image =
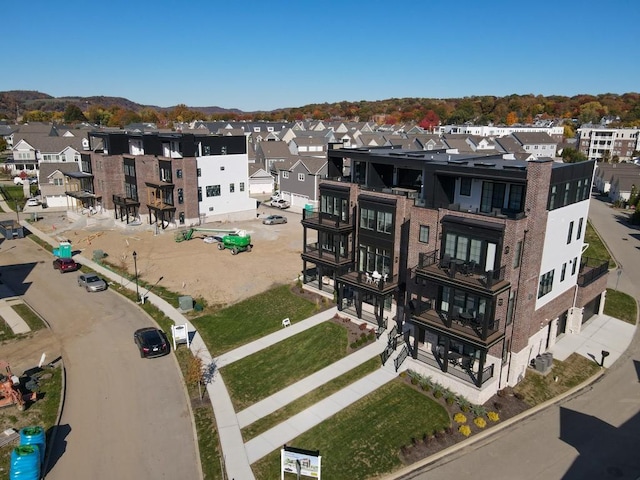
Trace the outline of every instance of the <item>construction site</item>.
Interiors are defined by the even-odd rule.
[[[299,214],[289,212],[289,223],[272,226],[262,224],[262,219],[273,211],[267,209],[258,213],[254,220],[231,223],[206,224],[171,230],[158,230],[149,225],[124,226],[113,219],[82,216],[70,219],[65,212],[49,212],[39,215],[34,225],[57,240],[70,242],[74,253],[82,252],[85,257],[96,259],[96,255],[119,267],[134,273],[133,251],[136,253],[138,275],[145,283],[154,284],[162,277],[161,286],[180,294],[204,299],[209,305],[228,305],[266,290],[277,284],[294,282],[301,270],[302,231]],[[224,241],[210,241],[213,236]]]

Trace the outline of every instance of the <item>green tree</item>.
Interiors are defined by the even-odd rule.
[[[561,156],[565,163],[575,163],[585,161],[587,160],[587,157],[581,152],[571,147],[567,147],[563,149]]]
[[[81,109],[77,105],[73,104],[68,104],[65,110],[63,120],[67,123],[85,122],[87,119]]]

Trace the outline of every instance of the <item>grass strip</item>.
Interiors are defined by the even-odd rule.
[[[604,314],[617,318],[633,325],[636,325],[637,311],[637,303],[633,297],[627,294],[614,289],[607,288],[606,299],[604,310]]]

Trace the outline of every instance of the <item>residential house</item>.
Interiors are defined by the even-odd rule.
[[[640,174],[640,166],[632,163],[615,163],[597,162],[594,178],[594,187],[601,193],[610,195],[611,185],[619,182],[619,178],[637,178]],[[640,182],[631,182],[640,188]],[[622,183],[626,185],[626,181]]]
[[[459,155],[437,151],[420,154],[381,147],[377,149],[338,149],[328,151],[328,180],[321,182],[318,211],[303,211],[303,279],[304,285],[336,296],[340,313],[370,324],[379,332],[388,331],[389,345],[381,355],[382,361],[409,362],[411,369],[428,376],[481,405],[502,388],[515,385],[523,379],[538,355],[551,349],[559,336],[579,332],[584,321],[603,310],[609,264],[582,257],[594,162],[566,164],[538,158],[528,162],[502,159],[501,154],[487,155],[469,154]],[[343,173],[343,163],[347,157],[353,165],[348,179]]]
[[[276,165],[286,162],[290,162],[295,156],[290,152],[289,147],[284,141],[261,141],[256,144],[255,159],[255,163],[266,171],[275,173]]]
[[[77,176],[80,172],[80,165],[76,162],[45,162],[40,165],[39,178],[39,186],[42,203],[52,208],[61,207],[68,207],[68,197],[66,193],[69,188],[67,179],[78,178]]]
[[[520,144],[526,153],[530,153],[538,157],[553,158],[558,154],[556,153],[558,141],[554,139],[546,133],[540,132],[515,132],[510,135],[514,140]]]
[[[261,196],[271,195],[273,193],[275,186],[275,181],[273,175],[268,171],[264,169],[261,165],[254,163],[249,163],[249,194]]]
[[[324,158],[308,157],[300,157],[287,169],[280,169],[278,173],[279,174],[278,183],[281,197],[290,202],[291,208],[315,208],[318,206],[320,181],[326,177],[327,173],[327,160]]]

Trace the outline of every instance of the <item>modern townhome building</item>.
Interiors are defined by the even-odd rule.
[[[249,198],[247,147],[246,136],[222,136],[169,133],[138,133],[94,131],[88,134],[90,152],[81,153],[81,172],[67,174],[67,195],[73,199],[77,208],[86,208],[113,213],[115,218],[127,224],[134,220],[167,228],[213,221],[241,220],[255,218],[256,200]]]
[[[635,151],[640,150],[640,139],[639,135],[640,129],[636,128],[612,128],[597,126],[583,126],[575,132],[578,139],[578,149],[590,160],[604,161],[607,162],[613,160],[616,156],[620,161],[631,160]]]
[[[499,390],[522,380],[537,357],[551,349],[560,335],[580,332],[581,324],[603,309],[608,264],[582,257],[594,162],[567,164],[541,158],[528,161],[504,160],[501,155],[449,154],[444,151],[406,151],[383,147],[328,150],[328,180],[319,184],[320,200],[317,211],[303,211],[303,280],[306,286],[336,295],[339,310],[389,333],[389,345],[382,358],[392,356],[398,339],[402,339],[395,362],[409,361],[412,369],[429,376],[477,403],[483,403]],[[345,158],[352,164],[348,177],[343,172]]]

